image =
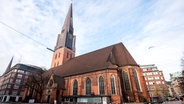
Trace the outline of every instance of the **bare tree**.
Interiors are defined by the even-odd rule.
[[[26,83],[25,84],[26,89],[29,91],[28,96],[27,94],[27,99],[33,99],[33,98],[38,102],[42,102],[41,99],[44,89],[46,86],[46,82],[48,81],[48,77],[44,77],[43,74],[44,71],[40,72],[38,72],[30,74],[28,79]]]
[[[180,85],[183,90],[182,89],[183,94],[184,96],[184,89],[183,89],[184,87],[184,54],[183,52],[183,57],[181,59],[181,63],[182,71],[182,75]]]
[[[182,73],[184,76],[184,55],[181,59],[181,61]]]

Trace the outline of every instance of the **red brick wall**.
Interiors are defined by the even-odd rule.
[[[66,88],[67,88],[64,92],[64,96],[67,96],[72,95],[73,83],[74,80],[77,80],[78,82],[78,95],[85,95],[85,82],[86,78],[90,78],[91,80],[92,85],[91,88],[91,92],[95,93],[93,94],[95,95],[99,95],[98,80],[98,79],[101,75],[104,79],[105,95],[112,95],[112,96],[111,99],[114,102],[118,102],[116,103],[120,102],[119,89],[118,79],[117,75],[117,71],[115,70],[102,70],[104,71],[93,72],[80,75],[76,76],[73,76],[65,78],[66,84]],[[113,75],[114,75],[115,79],[116,87],[116,95],[113,95],[111,93],[110,76]]]
[[[143,76],[143,73],[141,68],[136,66],[132,66],[131,68],[129,65],[128,69],[130,80],[132,91],[131,97],[132,95],[131,100],[133,96],[133,100],[134,98],[136,102],[142,102],[143,99],[141,98],[145,98],[147,101],[151,101],[150,100],[149,94],[148,94],[146,85],[145,80]],[[135,69],[136,70],[139,83],[140,89],[140,93],[138,90],[137,92],[135,81],[134,74],[133,76],[133,71],[131,70]]]
[[[75,53],[69,49],[64,47],[62,48],[60,48],[56,50],[55,51],[53,55],[51,66],[51,68],[54,67],[61,65],[72,58],[75,57]]]
[[[91,87],[91,92],[95,93],[93,94],[95,95],[99,95],[98,80],[101,75],[104,79],[105,95],[107,95],[111,96],[111,102],[115,103],[120,104],[123,99],[123,97],[126,98],[129,96],[130,100],[133,101],[139,102],[141,101],[141,97],[147,99],[148,102],[149,100],[149,95],[146,88],[145,81],[143,76],[142,71],[139,67],[135,66],[126,66],[124,67],[120,67],[119,70],[128,72],[129,79],[130,83],[131,90],[130,92],[126,92],[122,86],[120,84],[120,78],[118,75],[118,71],[114,69],[115,70],[112,70],[108,69],[94,72],[82,74],[82,75],[71,76],[69,77],[65,77],[65,85],[66,89],[63,94],[65,96],[72,96],[73,91],[73,84],[74,80],[77,80],[78,82],[78,95],[86,96],[85,95],[85,82],[86,78],[90,78],[92,86]],[[140,92],[137,92],[134,78],[132,76],[132,70],[133,68],[136,69],[138,79],[141,90]],[[111,90],[111,86],[110,79],[111,75],[113,75],[115,79],[116,94],[114,95],[112,95]],[[53,90],[52,93],[51,101],[53,102],[54,99],[56,99],[56,90]],[[60,91],[60,96],[61,98],[62,91]],[[121,89],[123,93],[121,95]]]

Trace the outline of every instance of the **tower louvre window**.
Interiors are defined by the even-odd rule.
[[[57,53],[55,56],[55,60],[57,57]]]
[[[69,53],[67,51],[67,57],[66,55],[67,59],[69,57]]]

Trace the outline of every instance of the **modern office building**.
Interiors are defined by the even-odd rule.
[[[165,79],[162,71],[160,70],[158,70],[157,66],[156,66],[153,64],[149,65],[141,65],[140,67],[142,68],[144,77],[145,79],[147,88],[149,92],[150,96],[152,99],[152,101],[159,101],[157,100],[161,101],[166,100],[166,99],[169,95],[168,91],[168,87],[167,87]]]
[[[175,93],[174,94],[173,96],[176,97],[180,98],[178,97],[184,96],[184,75],[183,77],[182,71],[178,71],[176,72],[175,72],[171,74],[170,73],[171,84],[173,88]]]
[[[12,68],[11,66],[13,58],[12,58],[6,70],[3,75],[2,75],[0,79],[1,79],[0,84],[0,102],[17,102],[22,100],[22,98],[25,88],[25,84],[27,80],[31,74],[37,74],[37,72],[39,72],[43,71],[42,68],[35,66],[31,65],[19,64],[21,63],[14,65]]]

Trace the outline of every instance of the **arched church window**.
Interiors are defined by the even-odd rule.
[[[114,76],[112,76],[110,77],[111,87],[111,92],[112,94],[116,94],[115,85],[115,80]]]
[[[90,95],[91,93],[91,82],[90,78],[87,78],[86,81],[86,95]]]
[[[131,70],[133,71],[133,74],[136,86],[137,91],[140,91],[140,87],[138,79],[136,70],[135,69]]]
[[[57,58],[57,54],[55,54],[55,60]]]
[[[77,80],[74,80],[73,87],[73,95],[77,95],[78,93],[78,84]]]
[[[123,75],[124,79],[123,77],[125,88],[126,91],[130,91],[130,87],[129,78],[127,72],[123,72]]]
[[[53,84],[53,80],[50,80],[49,82],[49,86],[50,88]]]
[[[104,87],[104,80],[102,76],[100,76],[99,79],[99,94],[101,95],[105,94]]]

